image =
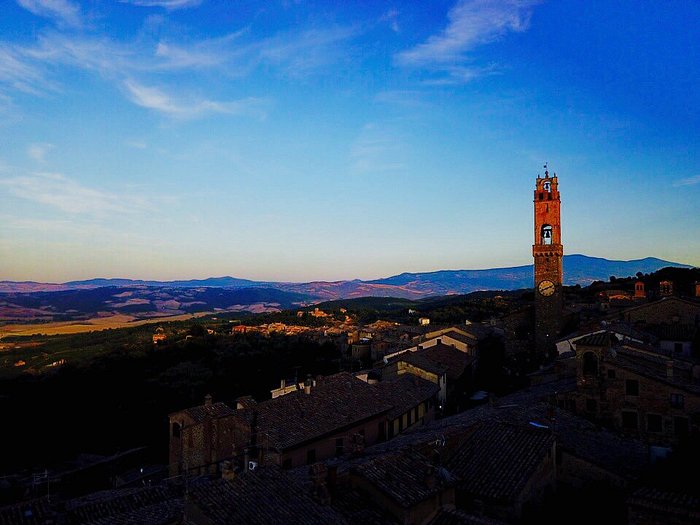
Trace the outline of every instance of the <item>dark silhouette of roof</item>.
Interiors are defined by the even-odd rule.
[[[581,345],[586,346],[591,346],[607,348],[611,346],[619,343],[619,341],[613,333],[606,331],[603,332],[595,333],[584,337],[575,341],[577,347]]]
[[[210,405],[202,405],[188,408],[183,411],[192,419],[194,423],[200,423],[209,418],[219,418],[233,415],[234,411],[229,406],[222,402],[218,402]]]
[[[85,525],[168,525],[181,516],[183,509],[183,490],[182,485],[173,483],[163,483],[159,485],[126,489],[108,490],[95,493],[66,502],[65,509],[65,518],[67,523]]]
[[[364,478],[370,482],[382,492],[405,508],[411,507],[454,485],[457,479],[447,470],[435,466],[423,455],[410,449],[406,449],[382,455],[353,467],[350,471]]]
[[[464,373],[467,367],[474,361],[473,357],[451,346],[440,343],[439,343],[416,352],[424,358],[445,368],[446,368],[448,380],[455,380],[461,377]]]
[[[495,422],[485,422],[478,425],[453,457],[448,460],[447,467],[461,479],[459,486],[474,495],[501,500],[512,500],[516,498],[544,461],[552,452],[554,437],[549,429],[529,428],[522,425],[513,425]]]
[[[268,445],[279,450],[293,448],[332,432],[351,426],[388,412],[392,409],[392,405],[381,398],[377,389],[348,373],[345,372],[321,378],[308,394],[303,391],[297,391],[259,403],[251,409],[257,416],[257,433],[264,435],[260,439],[263,445]]]
[[[657,488],[649,487],[641,487],[634,492],[627,500],[628,505],[632,507],[640,507],[645,510],[654,514],[658,520],[654,523],[662,523],[658,514],[664,514],[669,523],[696,523],[700,522],[700,498],[690,494],[674,492]]]
[[[388,413],[389,419],[394,419],[423,402],[429,400],[439,392],[440,388],[438,384],[410,374],[402,374],[395,380],[376,383],[373,387],[377,389],[382,399],[394,407]]]
[[[448,508],[442,507],[427,525],[505,525],[505,522],[488,517],[471,514],[455,508]]]
[[[321,504],[312,498],[310,489],[294,480],[279,468],[270,466],[246,472],[230,480],[205,478],[193,483],[189,491],[190,504],[195,506],[215,525],[231,525],[235,524],[258,525],[278,524],[293,525],[322,525],[347,523],[343,517],[330,506]]]

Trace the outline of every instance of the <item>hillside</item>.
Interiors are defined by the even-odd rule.
[[[122,279],[94,279],[83,281],[73,281],[60,284],[0,281],[0,293],[28,293],[76,290],[88,290],[111,286],[153,288],[172,290],[201,289],[258,289],[275,290],[289,293],[298,301],[306,299],[319,300],[331,300],[364,297],[396,297],[412,299],[453,294],[463,294],[480,290],[512,290],[532,287],[533,265],[524,265],[512,267],[476,270],[443,270],[431,272],[405,273],[385,278],[365,281],[360,280],[320,281],[301,283],[255,281],[230,277],[217,277],[201,280],[149,281]],[[585,285],[598,280],[607,280],[610,276],[625,277],[634,275],[638,272],[650,273],[665,267],[691,267],[686,265],[651,257],[627,261],[611,260],[577,254],[563,256],[565,285]],[[252,302],[285,302],[273,299]]]

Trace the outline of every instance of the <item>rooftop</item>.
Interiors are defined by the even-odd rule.
[[[345,372],[320,378],[309,394],[303,391],[297,391],[259,403],[250,410],[257,414],[257,430],[269,439],[269,445],[279,450],[292,448],[339,429],[351,426],[360,422],[388,412],[392,409],[392,404],[382,400],[377,389],[348,373]]]
[[[311,495],[311,491],[304,485],[297,483],[283,471],[275,467],[265,467],[252,471],[248,471],[231,480],[202,478],[193,483],[189,492],[190,501],[208,518],[213,525],[231,525],[235,524],[262,525],[277,523],[307,525],[346,524],[345,519],[330,506],[320,504]]]
[[[496,422],[481,422],[467,438],[465,442],[447,464],[448,468],[461,479],[460,486],[472,494],[490,498],[512,500],[519,494],[544,460],[551,454],[554,440],[551,430]]]
[[[378,390],[382,399],[394,406],[387,415],[391,420],[403,414],[420,403],[429,399],[438,393],[440,389],[437,383],[432,382],[410,374],[403,374],[393,381],[382,381],[377,383],[372,386]]]
[[[218,402],[210,405],[201,405],[189,408],[182,411],[192,419],[194,423],[200,423],[209,418],[219,418],[233,415],[234,411],[229,406],[222,402]],[[176,414],[176,413],[170,415],[172,416]]]
[[[369,481],[380,490],[402,506],[408,508],[429,498],[455,484],[456,478],[447,470],[435,466],[425,457],[417,451],[407,449],[388,453],[354,466],[350,471]]]

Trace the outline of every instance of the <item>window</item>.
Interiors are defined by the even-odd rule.
[[[308,450],[307,451],[307,464],[311,464],[316,462],[316,453],[315,449],[310,449]]]
[[[674,417],[674,432],[677,437],[683,437],[689,435],[689,423],[688,418],[684,417]]]
[[[638,427],[638,416],[637,412],[627,411],[622,411],[622,425],[623,429],[630,430],[636,430]]]
[[[593,376],[597,375],[598,371],[598,363],[596,355],[592,352],[586,352],[583,356],[583,374],[586,376]]]
[[[626,394],[632,396],[638,396],[639,394],[639,382],[636,380],[627,379],[629,380],[626,380]]]
[[[683,344],[680,342],[675,342],[674,345],[674,353],[677,354],[681,354],[683,351]]]
[[[616,370],[614,369],[608,369],[607,372],[607,377],[610,379],[615,379],[616,377]]]
[[[684,406],[684,395],[682,394],[672,393],[670,396],[670,403],[671,407],[678,408],[683,408]]]
[[[181,434],[181,427],[179,423],[173,423],[172,428],[172,437],[177,438],[179,438]]]
[[[553,244],[552,243],[552,226],[550,225],[546,225],[546,224],[542,226],[541,233],[542,244],[547,245]]]
[[[652,414],[647,414],[647,432],[662,432],[662,418],[660,415]]]
[[[336,448],[335,455],[338,456],[342,456],[344,453],[344,438],[341,437],[336,439]]]
[[[587,398],[586,401],[586,410],[589,412],[595,412],[597,408],[597,403],[595,399]]]

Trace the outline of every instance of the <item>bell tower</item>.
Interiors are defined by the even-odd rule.
[[[545,177],[537,176],[534,194],[534,243],[533,247],[535,298],[535,336],[536,350],[539,354],[546,353],[558,337],[561,326],[563,299],[562,285],[563,279],[563,246],[561,242],[560,197],[556,173],[551,178],[545,164]]]

